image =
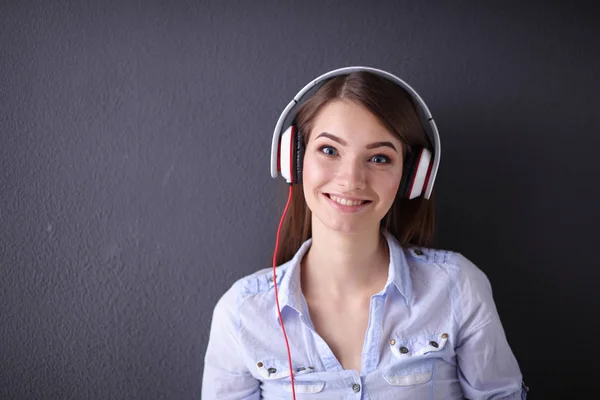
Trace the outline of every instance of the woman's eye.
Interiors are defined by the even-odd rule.
[[[326,155],[331,156],[333,156],[337,155],[337,152],[335,148],[328,146],[324,146],[319,149],[319,150]]]
[[[375,163],[389,163],[390,161],[389,157],[382,155],[377,155],[371,158],[371,160]]]

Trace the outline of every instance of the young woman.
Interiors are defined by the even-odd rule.
[[[205,360],[202,399],[420,399],[525,399],[525,391],[519,366],[508,344],[492,296],[490,284],[484,273],[460,253],[431,249],[434,230],[433,182],[439,161],[439,137],[423,102],[413,90],[391,74],[368,68],[354,67],[330,72],[314,93],[305,97],[293,115],[292,137],[282,145],[276,127],[276,158],[292,167],[282,172],[294,185],[289,209],[280,233],[275,282],[272,269],[265,269],[239,280],[224,294],[215,307]]]

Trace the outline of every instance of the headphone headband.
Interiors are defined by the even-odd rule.
[[[414,100],[421,123],[433,146],[433,163],[429,178],[425,189],[424,198],[429,199],[432,192],[440,161],[441,151],[441,145],[438,130],[429,110],[425,103],[415,90],[405,82],[396,76],[388,72],[375,68],[359,66],[352,66],[333,70],[321,75],[307,84],[297,93],[289,104],[285,107],[276,124],[273,135],[271,157],[271,176],[275,179],[278,175],[278,150],[280,137],[284,123],[292,113],[292,111],[301,101],[307,92],[320,86],[328,80],[337,76],[346,75],[359,71],[366,71],[388,79],[406,90],[412,98]]]

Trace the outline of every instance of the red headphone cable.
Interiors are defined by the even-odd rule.
[[[278,296],[277,282],[276,267],[277,262],[276,259],[278,252],[279,243],[280,235],[281,228],[289,207],[291,201],[293,189],[292,189],[294,185],[290,184],[289,189],[289,193],[287,202],[278,227],[275,247],[275,251],[273,257],[273,277],[278,315],[281,326],[286,344],[291,381],[293,400],[296,400],[294,384],[294,377],[291,356],[290,348],[281,313]]]

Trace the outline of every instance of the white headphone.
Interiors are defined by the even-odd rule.
[[[283,130],[284,122],[290,118],[295,119],[295,108],[310,89],[316,89],[333,77],[349,74],[358,71],[366,71],[388,79],[395,83],[408,92],[415,104],[420,121],[433,147],[433,155],[427,148],[421,148],[411,154],[407,154],[404,164],[404,170],[398,194],[405,198],[413,199],[419,196],[424,192],[424,198],[429,199],[432,192],[440,161],[441,146],[438,131],[432,116],[423,100],[412,87],[399,78],[385,71],[369,67],[353,66],[333,70],[318,77],[302,88],[282,112],[275,127],[272,141],[271,154],[271,177],[276,178],[280,172],[288,183],[302,183],[302,164],[304,156],[304,143],[293,121],[290,126]]]

